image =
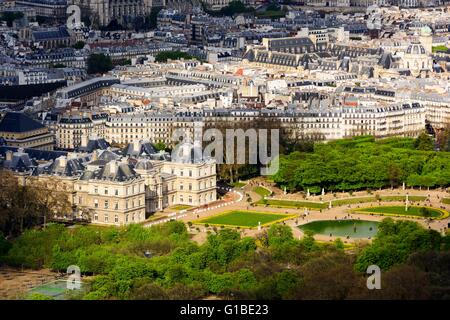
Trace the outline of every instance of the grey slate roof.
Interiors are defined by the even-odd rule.
[[[149,142],[139,141],[139,143],[137,147],[134,143],[130,143],[124,148],[123,153],[124,155],[135,156],[133,157],[140,156],[149,156],[158,152]]]
[[[61,175],[66,176],[73,176],[80,175],[84,169],[83,160],[78,158],[76,159],[67,159],[63,156],[58,158],[49,165],[44,167],[42,173],[51,174]]]
[[[123,162],[119,162],[114,160],[107,163],[105,166],[98,170],[94,171],[88,171],[88,170],[84,172],[80,179],[83,180],[88,180],[92,179],[101,180],[105,180],[118,182],[122,182],[136,178],[140,177],[128,164]]]
[[[21,150],[17,151],[19,152],[14,152],[12,158],[12,160],[5,160],[3,163],[3,167],[14,171],[23,172],[31,170],[35,167],[37,166],[37,162],[33,159],[30,158],[29,155]]]
[[[33,32],[33,36],[36,41],[42,41],[56,39],[66,38],[70,37],[68,30],[64,27],[58,27],[60,28],[49,30],[35,31]]]
[[[26,148],[22,150],[32,158],[38,161],[46,161],[53,160],[63,155],[67,155],[67,152],[61,151],[48,151],[36,149],[28,148]],[[18,151],[19,148],[15,147],[5,146],[0,146],[0,156],[5,157],[7,151],[9,150],[14,152]]]
[[[110,145],[106,140],[102,138],[97,138],[99,139],[89,139],[87,146],[83,147],[78,147],[79,151],[88,152],[92,152],[95,150],[103,150],[107,149]]]
[[[37,121],[32,119],[26,115],[22,113],[16,112],[8,112],[4,117],[0,123],[0,132],[11,132],[20,133],[32,131],[44,128],[46,127]]]
[[[108,162],[114,160],[118,160],[120,159],[120,155],[118,155],[115,153],[109,150],[104,150],[99,153],[98,160],[103,160]]]

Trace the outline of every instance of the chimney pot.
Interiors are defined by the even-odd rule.
[[[9,149],[6,153],[6,159],[7,161],[11,161],[13,157],[13,152],[10,150]]]

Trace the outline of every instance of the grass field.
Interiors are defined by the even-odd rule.
[[[297,201],[293,200],[288,200],[262,199],[255,204],[260,205],[266,205],[274,207],[289,208],[299,208],[320,209],[324,209],[328,208],[328,202]],[[344,199],[340,199],[332,200],[332,206],[341,206],[349,204],[367,203],[374,202],[378,201],[375,196],[370,196],[366,197],[360,197]],[[405,201],[407,196],[381,196],[379,200],[386,202]],[[409,196],[409,201],[416,202],[422,201],[426,200],[426,196]]]
[[[253,228],[258,227],[258,223],[260,222],[262,226],[268,225],[277,222],[292,218],[296,215],[268,213],[249,211],[231,211],[225,213],[203,219],[195,221],[199,223],[220,226],[242,227],[247,228]]]
[[[332,203],[333,206],[338,206],[350,204],[376,202],[378,201],[376,197],[374,196],[370,196],[368,197],[361,197],[357,198],[341,199],[333,200]],[[406,200],[406,196],[380,196],[380,200],[386,202],[404,201]],[[410,201],[417,202],[426,200],[426,196],[409,196],[408,199]]]
[[[240,188],[245,186],[246,184],[247,183],[239,182],[233,182],[235,183],[231,183],[230,185],[235,188]]]
[[[434,53],[438,51],[441,51],[446,52],[448,50],[447,46],[443,45],[438,45],[440,46],[433,46],[432,48],[432,52]]]
[[[440,219],[448,217],[448,212],[440,209],[434,208],[415,206],[410,206],[406,212],[404,206],[381,206],[377,207],[364,208],[358,209],[353,211],[359,213],[372,214],[370,213],[377,214],[385,215],[404,216],[415,217]],[[423,208],[427,209],[429,214],[428,216],[424,216]]]
[[[442,203],[446,204],[450,204],[450,198],[442,198],[441,201]]]
[[[269,190],[263,187],[258,186],[254,188],[253,187],[253,191],[259,195],[260,196],[264,198],[266,196],[268,196],[272,193]]]
[[[257,202],[258,205],[267,205],[272,207],[291,208],[306,208],[320,210],[318,209],[323,209],[327,208],[327,204],[318,202],[301,201],[279,200],[266,199],[266,200],[263,199]]]

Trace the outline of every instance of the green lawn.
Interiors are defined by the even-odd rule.
[[[442,198],[441,201],[442,203],[446,204],[450,204],[450,198]]]
[[[235,188],[240,188],[245,186],[246,184],[247,183],[239,182],[233,182],[235,183],[231,183],[230,185]]]
[[[333,206],[338,206],[350,204],[362,203],[377,202],[377,198],[374,196],[369,196],[367,197],[352,198],[346,199],[341,199],[333,200],[332,203]],[[400,201],[404,201],[406,200],[406,196],[380,196],[381,201],[389,202]],[[409,196],[409,201],[417,202],[426,200],[426,196]]]
[[[449,49],[444,45],[439,45],[441,46],[433,46],[432,48],[432,52],[434,53],[438,51],[442,51],[445,52]]]
[[[355,210],[355,212],[364,213],[384,214],[389,215],[400,215],[420,217],[425,217],[423,213],[423,208],[427,209],[429,213],[429,217],[434,218],[442,218],[447,215],[448,216],[447,212],[439,209],[426,207],[414,206],[410,206],[406,212],[405,210],[405,206],[378,206],[380,207],[363,208]]]
[[[264,198],[266,196],[268,196],[272,193],[269,190],[263,187],[258,186],[254,188],[253,191],[259,195]]]
[[[319,209],[323,209],[327,208],[328,205],[325,203],[314,202],[302,201],[279,200],[275,200],[269,199],[265,200],[263,199],[257,202],[258,205],[263,205],[267,204],[268,206],[275,207],[296,208],[302,208]]]
[[[248,211],[232,211],[196,221],[198,223],[220,226],[245,227],[252,228],[257,227],[259,221],[263,225],[269,224],[288,219],[294,217],[295,215],[282,214],[268,213]]]
[[[304,201],[284,200],[262,199],[255,204],[260,205],[266,205],[274,207],[295,208],[323,209],[328,208],[328,202],[320,202]],[[364,203],[377,202],[377,198],[374,196],[370,196],[366,197],[359,197],[344,199],[340,199],[332,200],[332,206],[340,206],[350,204]],[[401,201],[405,201],[406,196],[380,196],[381,201],[390,202]],[[409,201],[416,202],[422,201],[426,200],[426,196],[409,196]]]

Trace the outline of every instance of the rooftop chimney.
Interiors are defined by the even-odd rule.
[[[134,140],[133,143],[133,151],[138,152],[140,152],[140,141],[138,140]]]
[[[66,167],[67,163],[67,159],[66,156],[61,156],[58,158],[59,164],[62,167]]]
[[[10,150],[9,149],[6,153],[6,160],[8,161],[12,161],[13,156],[13,152]]]
[[[113,160],[109,162],[109,165],[110,173],[115,173],[117,170],[117,162],[114,160]]]

